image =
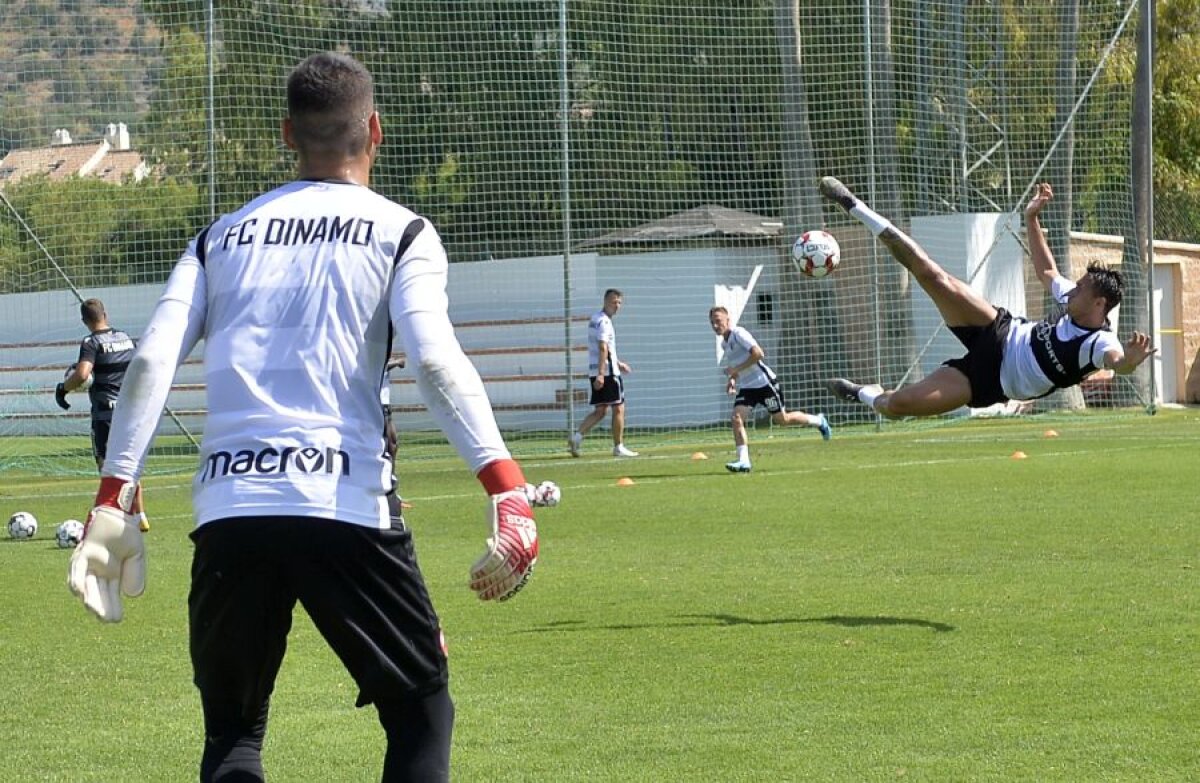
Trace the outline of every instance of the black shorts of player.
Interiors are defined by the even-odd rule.
[[[189,599],[190,647],[194,676],[208,719],[225,724],[237,714],[251,725],[264,713],[284,655],[295,605],[298,601],[358,685],[357,706],[411,700],[441,689],[449,681],[441,628],[416,561],[411,533],[398,516],[387,531],[324,519],[268,516],[217,520],[200,526],[191,535],[195,545]]]
[[[91,442],[93,454],[97,460],[101,462],[106,458],[107,446],[109,438],[111,426],[111,420],[99,420],[93,419],[91,426]]]
[[[966,356],[944,362],[945,366],[957,369],[967,377],[971,390],[970,407],[985,407],[998,403],[1006,402],[1010,399],[1004,394],[1000,379],[1000,373],[1006,340],[1011,327],[1012,316],[1005,308],[997,308],[997,317],[987,326],[957,326],[949,327],[952,332],[967,349]]]
[[[776,381],[765,386],[748,388],[739,388],[734,401],[734,407],[743,406],[753,408],[758,405],[763,405],[771,415],[785,410],[785,404],[782,390]]]
[[[623,382],[620,376],[607,375],[604,384],[600,389],[596,389],[594,383],[596,376],[589,377],[589,386],[591,390],[590,405],[619,405],[624,403]]]

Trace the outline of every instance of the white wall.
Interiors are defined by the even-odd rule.
[[[620,357],[635,369],[627,379],[628,423],[630,427],[673,427],[715,423],[728,417],[730,402],[714,357],[714,344],[706,313],[714,303],[714,285],[745,285],[755,264],[766,264],[758,290],[773,286],[773,250],[765,248],[711,248],[602,256],[590,252],[571,256],[570,313],[579,320],[571,325],[571,345],[586,346],[586,318],[601,306],[604,289],[615,286],[625,293],[625,306],[615,321]],[[502,428],[566,430],[568,415],[561,402],[570,398],[562,377],[565,373],[562,260],[561,256],[451,264],[449,279],[450,310],[462,344],[471,356],[484,378],[506,378],[487,383]],[[54,405],[52,393],[66,366],[75,360],[79,341],[87,333],[79,320],[78,300],[68,291],[0,296],[0,423],[0,431],[86,435],[89,425],[86,395],[72,394],[73,410],[64,414]],[[81,295],[104,300],[113,326],[141,335],[162,289],[158,284],[83,290]],[[200,345],[177,374],[168,404],[195,435],[203,431],[203,416],[184,413],[204,410]],[[421,402],[409,373],[393,372],[392,403],[402,406]],[[758,332],[752,298],[742,322],[758,335],[770,355],[775,334],[768,327]],[[393,416],[399,429],[428,429],[431,423],[423,413],[402,413]],[[586,352],[571,351],[572,374],[587,375]],[[558,323],[468,325],[472,322],[513,321],[537,318],[559,319]],[[551,405],[558,400],[558,410],[510,410],[510,406]],[[573,411],[576,422],[591,410],[587,403],[577,403]],[[587,392],[585,378],[570,383],[570,391]],[[165,418],[160,433],[178,433],[175,425]],[[552,348],[548,351],[502,352],[505,348]],[[521,376],[560,376],[554,379],[514,380]]]
[[[1007,309],[1015,315],[1026,316],[1024,276],[1024,252],[1016,238],[1004,228],[1008,215],[1000,213],[973,213],[912,218],[911,235],[938,264],[960,280],[969,281],[971,288],[992,304]],[[932,337],[932,341],[921,359],[921,369],[926,375],[947,359],[964,355],[965,348],[944,325],[941,317],[932,301],[916,283],[911,285],[915,344],[920,348]]]

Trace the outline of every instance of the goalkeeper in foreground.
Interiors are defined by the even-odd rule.
[[[357,706],[374,704],[387,737],[383,781],[447,781],[453,719],[444,642],[396,495],[381,399],[393,334],[398,336],[431,415],[476,475],[486,494],[487,549],[470,570],[469,585],[482,600],[506,600],[524,586],[538,557],[537,530],[523,488],[526,480],[502,440],[480,377],[457,343],[447,311],[447,259],[438,234],[426,220],[368,189],[369,175],[383,136],[373,100],[373,78],[359,62],[345,55],[326,53],[304,59],[288,76],[283,141],[298,154],[298,178],[247,203],[201,231],[179,258],[131,363],[116,411],[96,505],[69,566],[69,587],[99,619],[116,623],[123,615],[121,594],[137,596],[145,586],[143,543],[129,504],[176,368],[203,338],[208,411],[193,496],[196,525],[189,606],[190,653],[205,720],[200,779],[263,780],[261,755],[272,689],[283,657],[295,603],[299,602],[358,684]]]
[[[1054,196],[1049,184],[1042,183],[1024,211],[1033,266],[1041,283],[1066,312],[1056,320],[1028,321],[990,304],[964,282],[944,271],[916,242],[859,200],[837,179],[825,176],[820,182],[820,192],[862,222],[912,275],[932,300],[949,328],[967,350],[966,356],[948,361],[921,381],[889,392],[877,384],[861,385],[839,377],[828,382],[830,393],[849,402],[862,402],[886,417],[915,417],[940,415],[965,405],[982,408],[1002,401],[1036,399],[1059,389],[1074,386],[1099,369],[1110,369],[1120,374],[1130,374],[1155,351],[1147,335],[1135,331],[1123,345],[1109,327],[1108,313],[1121,302],[1124,284],[1121,272],[1096,264],[1089,265],[1086,273],[1075,282],[1059,273],[1040,224],[1040,212]]]

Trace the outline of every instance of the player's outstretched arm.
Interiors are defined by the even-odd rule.
[[[449,319],[446,293],[447,261],[436,232],[427,227],[413,242],[400,264],[390,298],[390,312],[395,330],[403,339],[404,351],[428,411],[465,462],[473,470],[489,495],[486,510],[489,532],[485,552],[470,569],[469,586],[484,600],[506,600],[517,593],[529,578],[538,555],[537,529],[524,489],[525,477],[504,443],[481,378],[461,348]]]
[[[1031,260],[1038,279],[1047,291],[1052,292],[1053,281],[1060,276],[1053,256],[1040,221],[1040,215],[1045,206],[1053,199],[1053,192],[1049,183],[1040,183],[1024,211]]]
[[[417,367],[417,382],[426,406],[463,459],[472,467],[489,496],[485,511],[489,532],[484,552],[470,569],[469,587],[483,600],[506,600],[516,594],[528,580],[538,556],[537,528],[524,487],[526,482],[523,473],[505,446],[481,380],[455,339],[448,320],[436,331],[448,337],[440,341],[413,340],[408,347]],[[430,314],[402,319],[411,334],[428,334],[438,320]],[[439,347],[426,353],[434,344]]]
[[[1153,347],[1149,335],[1135,331],[1128,340],[1123,343],[1123,355],[1115,351],[1108,352],[1105,356],[1105,366],[1119,374],[1130,374],[1148,358],[1157,352],[1157,348]]]

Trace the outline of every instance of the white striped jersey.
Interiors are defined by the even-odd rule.
[[[603,309],[591,315],[588,327],[588,346],[589,376],[620,376],[619,360],[616,347],[615,331],[610,317]],[[599,367],[599,347],[601,343],[606,343],[608,347],[608,365],[604,368]]]
[[[748,330],[739,326],[732,326],[722,341],[723,354],[719,365],[726,368],[739,366],[750,359],[753,348],[758,347],[758,343]],[[743,389],[761,388],[772,384],[777,376],[766,363],[761,360],[740,373],[737,380],[738,388]]]
[[[1001,386],[1006,396],[1015,400],[1030,400],[1046,395],[1056,387],[1037,362],[1032,343],[1040,322],[1014,318],[1007,337],[1000,373]],[[1092,330],[1080,327],[1064,314],[1051,325],[1056,339],[1063,342],[1079,340],[1078,367],[1086,367],[1090,364],[1098,368],[1104,366],[1104,355],[1113,349],[1123,353],[1123,347],[1115,334],[1107,329]],[[1052,281],[1052,293],[1057,302],[1064,304],[1077,283],[1061,275]]]
[[[173,272],[141,346],[156,360],[180,361],[202,336],[208,411],[193,493],[198,524],[224,517],[287,515],[329,518],[374,527],[390,524],[385,496],[394,483],[391,464],[386,460],[381,392],[394,333],[399,336],[430,413],[475,472],[494,459],[509,458],[478,374],[458,345],[447,312],[445,253],[436,230],[413,212],[359,185],[332,181],[296,181],[271,191],[216,221],[192,242]],[[152,400],[119,409],[104,474],[131,477],[138,473],[149,441],[145,421],[158,419]],[[138,398],[162,380],[138,375],[133,393]]]

